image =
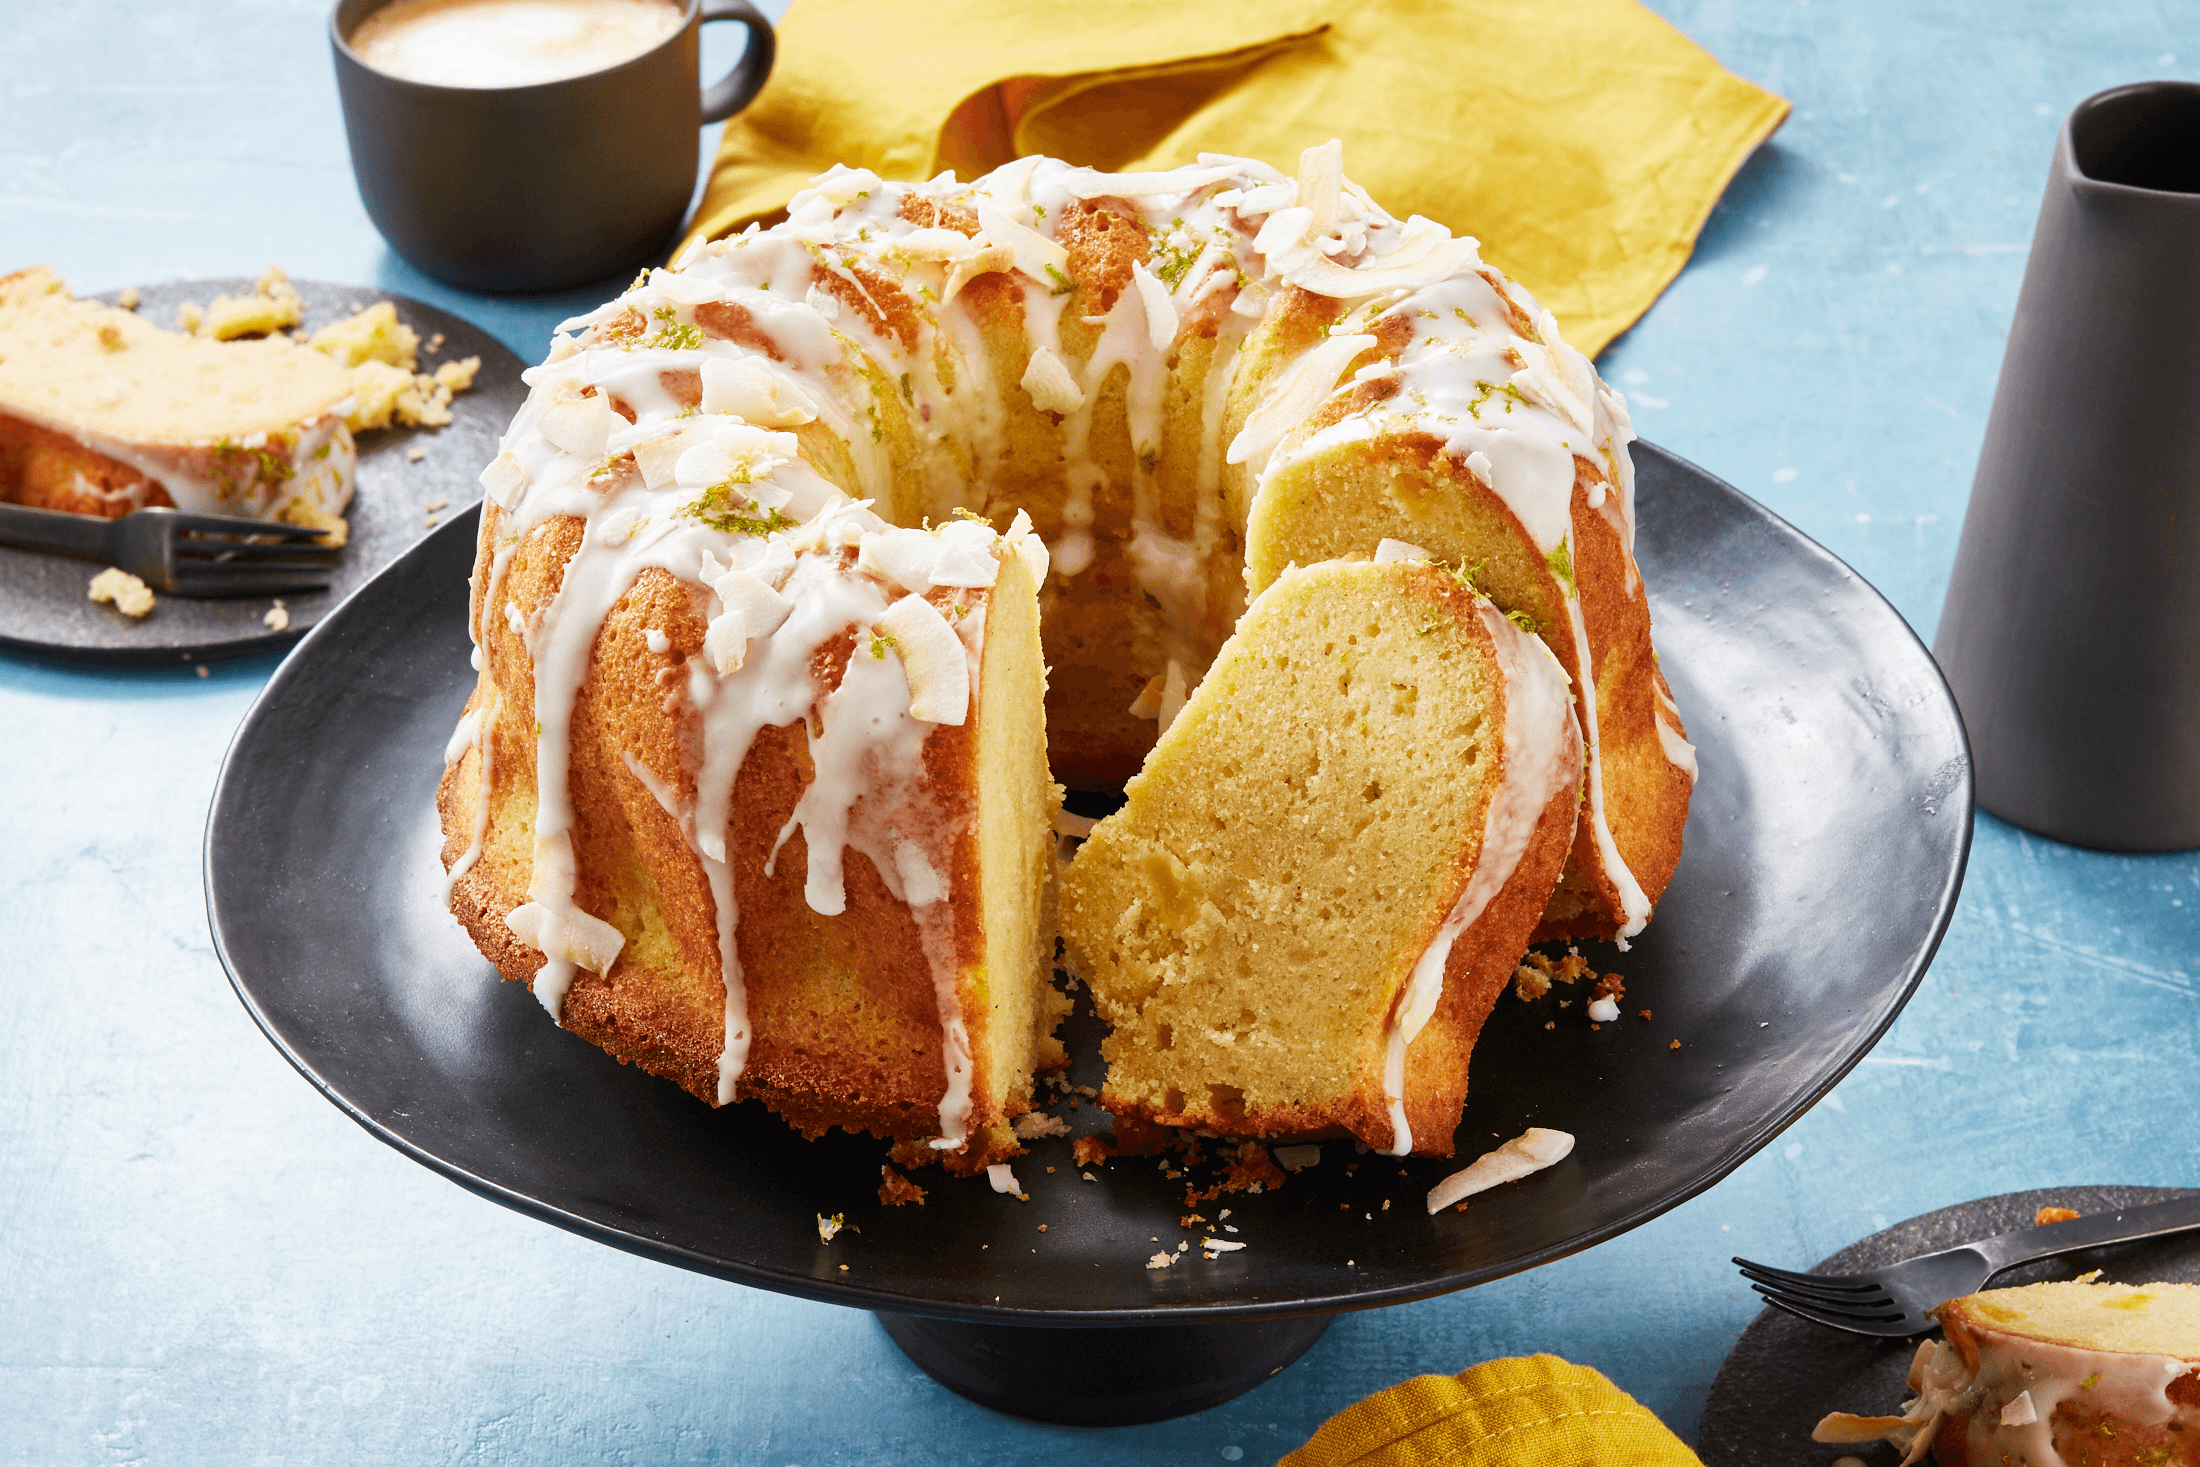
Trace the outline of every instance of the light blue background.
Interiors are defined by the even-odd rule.
[[[1966,892],[1939,961],[1894,1030],[1828,1100],[1710,1193],[1617,1241],[1534,1273],[1424,1304],[1343,1318],[1303,1363],[1242,1399],[1184,1421],[1099,1433],[1033,1426],[980,1412],[915,1372],[864,1314],[792,1301],[629,1258],[481,1202],[370,1140],[303,1084],[242,1014],[209,947],[198,864],[207,797],[227,741],[273,664],[98,676],[0,659],[0,1463],[1011,1462],[1067,1451],[1118,1463],[1270,1461],[1347,1403],[1407,1376],[1542,1349],[1602,1368],[1690,1438],[1718,1361],[1754,1312],[1727,1255],[1803,1265],[1888,1222],[1973,1196],[2060,1183],[2200,1184],[2189,1135],[2200,1087],[2194,1040],[2200,860],[2082,854],[1981,817]],[[1684,275],[1599,367],[1629,392],[1641,433],[1733,481],[1851,562],[1929,639],[1943,593],[2056,128],[2082,96],[2133,79],[2200,76],[2200,8],[2187,1],[1662,0],[1659,9],[1736,71],[1793,99],[1795,116],[1737,178]],[[425,278],[385,250],[353,192],[318,5],[290,0],[211,0],[163,6],[0,0],[0,268],[48,262],[84,291],[171,277],[248,274],[275,260],[298,276],[374,283],[472,316],[533,361],[572,302],[470,298]]]

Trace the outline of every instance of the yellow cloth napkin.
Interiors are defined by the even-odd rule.
[[[1491,1360],[1453,1376],[1423,1375],[1373,1395],[1328,1420],[1305,1446],[1283,1458],[1278,1467],[1513,1467],[1703,1467],[1699,1458],[1651,1413],[1598,1372],[1549,1355]]]
[[[1417,212],[1482,241],[1484,254],[1556,313],[1569,340],[1591,356],[1638,318],[1684,265],[1700,227],[1735,169],[1786,117],[1787,102],[1737,77],[1635,0],[1241,0],[1222,6],[1177,0],[796,0],[779,29],[779,64],[758,100],[729,123],[691,236],[717,237],[774,214],[811,177],[838,162],[912,180],[952,167],[966,179],[1031,151],[1120,172],[1182,165],[1204,150],[1257,157],[1293,174],[1302,149],[1341,137],[1346,173],[1399,218]]]

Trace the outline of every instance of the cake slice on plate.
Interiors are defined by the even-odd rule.
[[[356,449],[344,417],[354,393],[353,374],[322,353],[280,336],[248,341],[219,341],[167,331],[128,311],[71,296],[60,277],[41,267],[0,277],[0,500],[110,518],[148,507],[292,522],[338,532],[355,483]]]
[[[1929,1452],[1942,1467],[1991,1467],[2021,1461],[2040,1467],[2084,1463],[2091,1467],[2157,1467],[2200,1460],[2200,1286],[2178,1282],[2134,1286],[2096,1282],[2091,1274],[2084,1279],[1984,1291],[1948,1301],[1934,1311],[1946,1338],[1921,1344],[1908,1374],[1913,1397],[1899,1415],[1867,1417],[1837,1411],[1820,1422],[1814,1440],[1839,1443],[1887,1439],[1905,1448],[1904,1464],[1923,1462]]]

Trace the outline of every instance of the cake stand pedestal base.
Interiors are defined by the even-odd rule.
[[[989,1409],[1028,1419],[1080,1426],[1136,1425],[1198,1412],[1247,1392],[1298,1359],[1323,1335],[1333,1315],[1236,1322],[1094,1328],[1053,1328],[969,1323],[879,1312],[877,1316],[888,1335],[914,1363],[951,1390]]]

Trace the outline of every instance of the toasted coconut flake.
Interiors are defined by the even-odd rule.
[[[1012,251],[1016,268],[1034,280],[1052,286],[1068,280],[1069,254],[1064,246],[1013,219],[1008,213],[990,203],[981,202],[977,210],[981,229],[986,240],[992,245],[1008,247]]]
[[[1529,1175],[1562,1161],[1574,1148],[1574,1137],[1566,1132],[1542,1128],[1530,1128],[1520,1136],[1485,1154],[1466,1168],[1443,1180],[1427,1196],[1427,1210],[1432,1215],[1468,1196]]]
[[[1077,411],[1083,404],[1084,394],[1066,367],[1050,348],[1041,346],[1033,352],[1020,384],[1030,396],[1035,406],[1044,411],[1067,414]]]
[[[479,480],[492,500],[501,508],[508,510],[514,507],[530,483],[530,477],[514,455],[507,451],[500,453],[480,475]]]
[[[966,719],[969,702],[968,662],[962,641],[936,608],[922,596],[910,595],[890,606],[879,618],[879,628],[893,639],[894,650],[902,662],[911,697],[910,715],[920,721],[959,727]]]
[[[951,301],[970,280],[986,274],[1005,273],[1015,268],[1016,259],[1012,247],[996,244],[979,249],[976,253],[954,263],[945,282],[942,293],[942,303]]]
[[[1132,279],[1145,313],[1149,337],[1156,351],[1165,352],[1173,345],[1179,326],[1178,312],[1168,288],[1147,270],[1141,261],[1132,265]]]
[[[532,900],[507,913],[506,924],[525,943],[552,958],[561,959],[600,975],[609,971],[626,938],[614,927],[576,908],[567,910],[562,919],[548,907]]]
[[[817,409],[802,392],[782,377],[751,358],[706,358],[701,368],[701,412],[734,415],[753,425],[778,429],[792,428],[817,419]]]
[[[1844,1412],[1828,1413],[1813,1429],[1812,1440],[1828,1444],[1851,1444],[1877,1441],[1898,1433],[1906,1435],[1914,1423],[1902,1416],[1862,1416]]]
[[[546,439],[559,449],[582,460],[593,461],[603,456],[610,434],[625,425],[601,393],[590,397],[568,392],[554,397],[541,415],[540,429]]]
[[[1225,460],[1231,464],[1252,462],[1257,470],[1287,433],[1335,391],[1345,368],[1354,358],[1378,343],[1373,335],[1357,334],[1328,337],[1301,356],[1288,371],[1287,380],[1252,414],[1229,448]]]

